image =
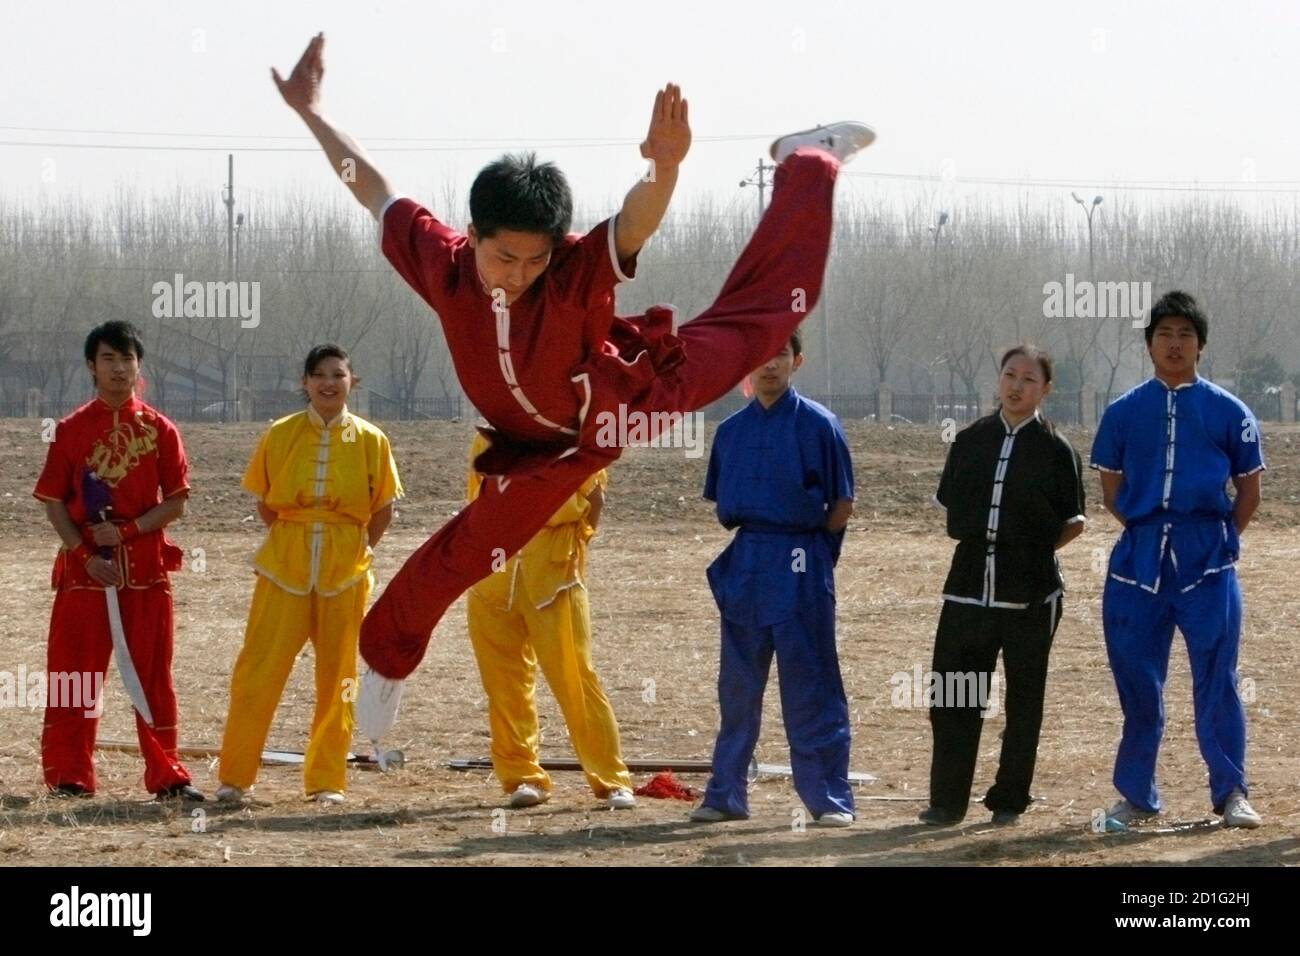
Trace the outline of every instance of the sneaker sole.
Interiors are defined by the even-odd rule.
[[[827,124],[783,135],[772,142],[769,148],[769,157],[775,162],[779,144],[788,139],[804,137],[822,130],[833,130],[837,127],[842,127],[850,125],[865,129],[865,134],[857,134],[866,139],[854,151],[854,155],[873,144],[878,136],[872,127],[853,121],[841,121],[835,123]]]

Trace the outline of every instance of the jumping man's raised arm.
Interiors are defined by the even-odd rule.
[[[657,229],[666,211],[676,185],[679,166],[689,150],[691,139],[688,105],[677,85],[670,84],[657,93],[648,134],[640,147],[641,155],[651,162],[649,174],[629,191],[615,224],[615,248],[620,261],[627,260],[637,253]]]
[[[362,147],[349,135],[331,124],[321,112],[321,87],[324,71],[323,59],[324,33],[318,33],[311,41],[287,80],[272,67],[272,77],[285,101],[302,118],[325,152],[332,167],[357,200],[377,219],[385,201],[396,192],[372,163]]]

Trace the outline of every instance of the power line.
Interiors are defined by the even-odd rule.
[[[1100,189],[1118,190],[1240,193],[1280,193],[1291,194],[1300,192],[1300,181],[1268,181],[1253,183],[1242,183],[1235,181],[1208,181],[1192,184],[1173,181],[1102,181],[1083,178],[1070,180],[993,177],[965,177],[953,178],[936,175],[862,171],[858,172],[841,172],[841,176],[966,185],[984,185],[1063,189],[1077,188],[1082,181]],[[1256,188],[1260,186],[1287,186],[1290,188]]]
[[[1300,194],[1300,180],[1266,180],[1247,183],[1227,180],[1210,180],[1191,183],[1163,180],[1096,180],[1084,177],[1070,179],[979,176],[953,178],[940,175],[882,171],[844,171],[841,176],[915,182],[1063,189],[1076,188],[1082,182],[1110,190],[1208,193],[1279,194]],[[222,145],[65,142],[42,140],[0,140],[0,146],[131,151],[226,152],[233,148],[246,152],[319,152],[319,146],[231,146],[229,141],[312,141],[312,137],[295,135],[203,133],[52,127],[0,126],[0,130],[19,132],[47,132],[96,135],[215,139]],[[639,146],[640,139],[589,137],[519,138],[358,136],[369,143],[431,143],[423,146],[373,145],[366,148],[371,152],[453,152],[494,151],[504,147],[599,148]],[[694,137],[694,143],[727,143],[769,140],[772,134],[730,134]]]
[[[924,182],[1053,188],[1073,188],[1083,181],[1099,188],[1138,190],[1263,192],[1300,192],[1300,180],[1269,180],[1246,182],[1231,180],[1209,180],[1190,183],[1165,180],[1093,180],[1088,177],[1068,178],[1042,178],[982,176],[952,178],[941,175],[880,171],[845,171],[843,176]],[[495,149],[504,146],[551,145],[578,148],[596,148],[639,145],[640,140],[614,137],[544,137],[514,138],[471,137],[358,136],[368,142],[422,143],[439,144],[428,146],[371,146],[374,151],[446,151]],[[222,141],[297,141],[313,143],[314,137],[302,135],[252,134],[0,125],[0,131],[79,134],[86,135],[160,137],[182,139],[212,139]],[[225,145],[98,143],[3,140],[0,145],[54,148],[189,151],[219,151],[229,149]],[[694,143],[714,143],[771,140],[773,133],[750,133],[694,137]],[[319,146],[245,146],[241,150],[273,152],[317,152]],[[1259,187],[1289,187],[1277,189]]]
[[[314,137],[305,135],[245,134],[221,133],[89,129],[83,128],[19,126],[0,125],[0,131],[45,132],[103,135],[124,135],[179,138],[274,140],[293,140],[315,142]],[[427,142],[438,143],[519,143],[519,138],[465,137],[374,136],[357,134],[356,139],[370,141]],[[581,137],[550,137],[528,138],[531,143],[564,143],[575,142],[617,145],[639,145],[641,140],[616,137],[585,136]],[[724,134],[709,136],[693,136],[693,142],[722,142],[773,139],[772,134],[760,133],[756,134]]]
[[[209,146],[162,144],[65,143],[42,141],[19,141],[5,140],[0,142],[0,146],[85,149],[97,150],[227,152],[236,149],[241,152],[256,152],[289,153],[298,152],[319,153],[319,147],[302,146],[298,147],[241,146],[233,147],[229,144]],[[375,146],[367,147],[367,152],[462,152],[500,149],[502,145],[433,146],[425,147]],[[561,148],[604,147],[629,145],[631,141],[624,143],[605,142],[573,143]],[[520,141],[516,144],[523,147],[529,145]]]
[[[495,151],[505,148],[533,149],[624,148],[638,146],[642,140],[634,139],[608,140],[542,140],[541,139],[462,140],[461,145],[407,146],[370,145],[365,147],[367,152],[452,152]],[[101,143],[2,140],[0,146],[109,150],[217,152],[231,151],[285,153],[303,152],[320,153],[320,146],[256,146],[234,145],[225,141],[219,145]],[[695,140],[697,144],[711,144],[743,141],[752,137],[721,137]]]

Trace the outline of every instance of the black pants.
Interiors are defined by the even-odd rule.
[[[963,818],[969,803],[987,694],[1001,649],[1007,686],[1002,696],[1007,718],[996,781],[984,799],[988,811],[1023,812],[1028,806],[1042,719],[1049,652],[1062,611],[1059,598],[1024,610],[990,608],[945,600],[939,622],[932,669],[934,685],[930,714],[933,736],[930,796],[931,806]]]

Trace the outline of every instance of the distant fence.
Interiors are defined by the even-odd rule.
[[[264,422],[280,418],[306,408],[305,399],[299,393],[279,393],[273,395],[249,396],[245,398],[242,413],[239,399],[214,400],[209,398],[160,398],[155,395],[146,397],[147,402],[175,422],[230,422],[241,421]],[[363,413],[357,404],[352,406],[367,419],[390,421],[425,420],[450,420],[464,417],[465,405],[462,397],[418,397],[405,401],[372,394],[368,396],[368,408]],[[0,418],[21,418],[28,417],[61,419],[85,403],[89,399],[79,398],[60,401],[38,401],[29,406],[27,399],[0,399]]]
[[[464,404],[461,396],[445,397],[418,397],[403,401],[376,395],[372,395],[370,402],[370,417],[376,420],[448,420],[464,418]]]
[[[891,397],[892,412],[891,419],[895,422],[919,424],[938,424],[950,419],[959,424],[967,424],[992,411],[990,400],[984,398],[982,406],[980,396],[971,394],[917,393],[894,393]]]
[[[295,392],[245,398],[251,409],[240,416],[239,401],[186,398],[158,399],[157,395],[148,397],[149,403],[177,422],[271,421],[305,408],[304,398]],[[951,420],[963,426],[995,410],[993,396],[935,393],[892,393],[890,422],[935,425]],[[427,396],[401,400],[370,392],[367,410],[357,412],[374,421],[456,420],[476,413],[460,396]],[[842,421],[879,420],[880,394],[876,392],[868,394],[802,394],[832,410]],[[1057,424],[1078,426],[1084,422],[1083,405],[1087,392],[1051,392],[1043,403],[1044,414]],[[1243,393],[1239,396],[1261,422],[1285,422],[1283,392],[1275,390],[1261,393]],[[735,390],[703,409],[707,420],[718,421],[746,406],[750,400]],[[35,402],[36,418],[62,418],[86,402],[86,398]],[[29,404],[24,398],[0,399],[0,419],[29,417]],[[1107,406],[1124,393],[1092,392],[1095,420],[1099,421]]]
[[[878,395],[874,393],[865,395],[860,394],[848,395],[839,394],[830,396],[810,394],[800,392],[801,395],[827,407],[843,420],[875,419],[878,413]],[[707,420],[718,421],[727,417],[747,405],[751,401],[735,391],[705,407],[703,411]]]

